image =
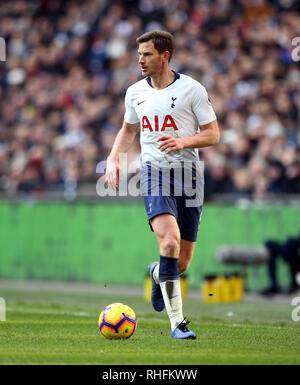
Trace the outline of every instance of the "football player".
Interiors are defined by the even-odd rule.
[[[142,190],[150,227],[155,234],[159,245],[160,261],[151,263],[149,270],[152,281],[152,305],[156,311],[162,311],[165,307],[171,323],[171,337],[178,339],[196,339],[196,334],[187,327],[188,323],[183,315],[179,274],[187,270],[192,260],[202,211],[204,182],[203,177],[203,168],[197,166],[201,163],[197,149],[218,144],[220,136],[218,125],[214,111],[205,88],[196,80],[186,75],[178,73],[171,69],[170,64],[174,48],[173,36],[165,31],[150,31],[137,38],[139,61],[143,79],[130,86],[127,90],[125,98],[125,113],[123,125],[116,138],[107,162],[105,180],[110,188],[119,189],[119,154],[127,152],[137,133],[140,132],[141,154],[141,167],[140,174]],[[187,192],[188,181],[192,188],[191,193]],[[168,178],[163,178],[167,171]],[[188,174],[187,178],[181,177]]]

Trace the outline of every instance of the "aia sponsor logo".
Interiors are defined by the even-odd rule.
[[[151,132],[161,132],[165,131],[166,128],[172,128],[175,130],[173,131],[178,131],[178,128],[172,116],[170,115],[166,115],[163,122],[161,126],[160,125],[158,114],[154,116],[154,121],[145,116],[142,117],[142,132],[144,132],[146,128],[147,129]]]

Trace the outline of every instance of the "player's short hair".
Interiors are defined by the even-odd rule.
[[[170,53],[169,61],[170,61],[173,54],[174,48],[174,39],[172,34],[166,31],[163,31],[156,30],[145,33],[136,39],[137,44],[139,44],[147,42],[151,40],[152,40],[154,47],[160,54],[166,51]]]

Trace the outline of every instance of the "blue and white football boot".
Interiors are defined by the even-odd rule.
[[[149,267],[149,272],[152,282],[151,302],[152,302],[153,309],[159,312],[163,311],[165,307],[165,302],[164,304],[163,296],[161,290],[160,285],[156,283],[153,277],[153,272],[158,262],[153,262]]]
[[[191,322],[184,320],[171,332],[171,336],[176,339],[196,339],[196,334],[192,331],[187,328],[187,325]]]

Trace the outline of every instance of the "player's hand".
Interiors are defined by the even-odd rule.
[[[183,142],[182,138],[175,138],[171,136],[164,135],[164,136],[159,137],[157,140],[157,142],[161,142],[158,148],[162,151],[168,150],[165,152],[168,154],[174,151],[181,150],[184,148]]]
[[[119,186],[120,170],[118,162],[107,160],[107,164],[105,176],[105,182],[108,186],[109,187],[114,190],[119,190]]]

